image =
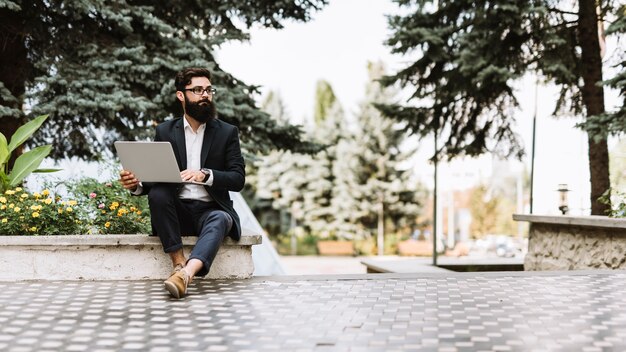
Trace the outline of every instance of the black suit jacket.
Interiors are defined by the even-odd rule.
[[[239,240],[241,235],[241,227],[240,220],[233,207],[233,203],[230,198],[229,191],[241,192],[245,183],[245,164],[241,153],[238,129],[234,126],[216,119],[206,123],[203,144],[201,152],[201,162],[202,168],[210,168],[213,173],[213,183],[211,187],[205,186],[206,190],[216,203],[234,219],[233,226],[229,234],[234,240]],[[183,118],[179,118],[161,123],[156,127],[155,141],[166,141],[171,143],[177,160],[180,171],[187,169],[186,148]],[[151,185],[145,182],[143,193],[148,193]],[[176,184],[172,187],[178,187],[180,192],[181,185]]]

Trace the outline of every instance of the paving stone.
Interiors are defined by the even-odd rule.
[[[256,278],[249,280],[195,280],[186,299],[172,300],[163,289],[161,281],[75,282],[0,282],[0,349],[8,351],[261,351],[472,351],[570,350],[589,351],[625,350],[626,340],[626,272],[544,273],[432,276],[406,275],[396,278],[383,275],[360,275],[346,279],[331,277],[312,279],[306,277],[288,278]]]

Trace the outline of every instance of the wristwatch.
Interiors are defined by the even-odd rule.
[[[205,168],[200,169],[200,170],[205,176],[202,182],[206,183],[209,178],[211,175],[211,169]]]

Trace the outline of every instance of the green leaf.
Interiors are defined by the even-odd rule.
[[[12,171],[8,176],[11,187],[14,187],[21,183],[24,178],[37,169],[45,157],[50,153],[52,146],[50,145],[37,147],[21,155],[16,161]]]
[[[37,169],[31,172],[36,173],[49,173],[61,171],[64,169],[54,169],[51,168],[47,169]]]
[[[10,153],[27,140],[43,123],[47,119],[48,115],[41,115],[18,128],[11,138],[8,148],[9,153]]]
[[[6,138],[1,132],[0,135],[0,165],[2,165],[6,163],[9,158],[10,153],[9,152]]]

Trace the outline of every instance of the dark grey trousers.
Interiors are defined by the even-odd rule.
[[[205,202],[194,200],[187,200],[178,198],[177,188],[167,184],[156,184],[151,189],[148,195],[153,230],[160,239],[166,253],[174,252],[182,248],[182,235],[196,235],[198,239],[188,259],[197,259],[203,262],[203,267],[197,276],[206,276],[223,240],[230,230],[233,224],[233,219],[214,202]]]

